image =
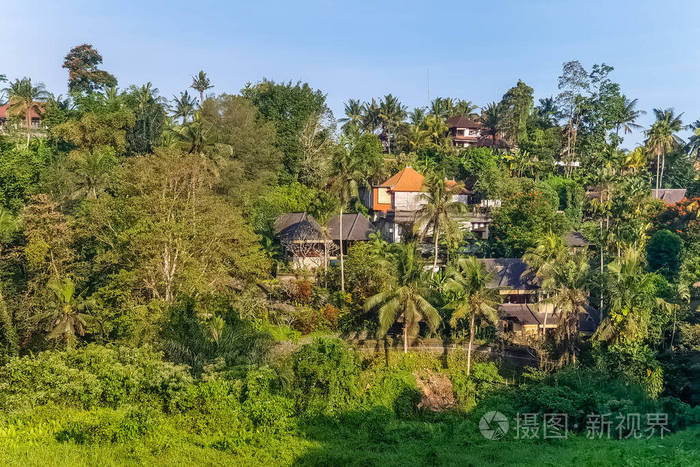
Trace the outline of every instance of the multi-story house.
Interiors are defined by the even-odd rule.
[[[382,183],[374,186],[370,190],[363,193],[362,199],[363,203],[371,212],[373,221],[386,240],[390,242],[399,242],[402,236],[412,234],[417,213],[426,202],[423,196],[424,192],[424,176],[409,166],[400,171]],[[472,222],[469,214],[462,219],[457,219],[463,228],[478,232],[483,236],[484,232],[488,232],[487,225],[490,220],[479,214],[477,222]],[[458,193],[453,195],[453,201],[463,202],[467,206],[471,200],[471,192],[465,189]],[[457,183],[452,180],[447,180],[447,186],[453,186]]]
[[[483,125],[479,122],[470,120],[462,116],[452,117],[447,119],[446,124],[453,142],[454,146],[465,148],[471,146],[475,146],[483,140]]]

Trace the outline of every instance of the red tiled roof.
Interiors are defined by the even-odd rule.
[[[5,104],[0,106],[0,118],[4,119],[8,119],[7,113],[7,109],[8,111],[9,104]],[[37,112],[32,109],[30,113],[32,119],[40,119],[41,117]],[[12,116],[17,116],[15,115],[9,115]],[[23,114],[22,117],[24,117]]]
[[[424,176],[409,166],[408,166],[391,177],[380,185],[378,186],[388,188],[395,192],[417,192],[422,191],[422,188],[424,180]]]

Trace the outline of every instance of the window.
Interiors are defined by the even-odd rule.
[[[377,200],[378,204],[390,204],[391,202],[391,197],[389,193],[387,188],[377,188]]]

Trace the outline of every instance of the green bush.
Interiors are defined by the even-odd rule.
[[[497,366],[492,362],[473,362],[471,369],[471,375],[467,376],[465,368],[455,368],[450,370],[450,376],[453,386],[453,391],[457,400],[462,408],[468,411],[472,409],[481,401],[492,392],[503,387],[505,380],[499,375]]]
[[[132,409],[123,415],[118,412],[112,412],[88,413],[87,420],[73,421],[69,422],[64,429],[57,433],[56,438],[59,442],[66,442],[71,441],[79,444],[124,443],[140,439],[158,426],[157,421],[158,416],[156,411],[152,409]]]
[[[415,416],[417,412],[417,407],[421,400],[422,396],[421,391],[417,388],[415,376],[409,371],[385,368],[372,375],[373,377],[367,384],[367,388],[365,392],[365,404],[371,407],[384,407],[393,411],[397,418],[406,419]]]
[[[187,368],[163,361],[161,354],[147,347],[132,349],[91,344],[83,348],[63,351],[46,351],[35,357],[29,356],[12,358],[0,370],[0,408],[7,410],[41,405],[52,402],[62,405],[88,408],[101,406],[118,407],[125,404],[142,402],[158,406],[167,406],[172,398],[176,397],[192,381]]]
[[[311,344],[304,345],[293,357],[293,368],[294,376],[293,387],[298,407],[312,414],[324,413],[329,414],[335,414],[356,404],[359,399],[359,365],[357,355],[345,345],[342,340],[333,338],[315,338]]]

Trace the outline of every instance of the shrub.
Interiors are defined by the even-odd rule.
[[[505,380],[499,375],[497,366],[492,362],[476,362],[472,364],[471,375],[467,376],[465,369],[461,368],[451,369],[450,374],[455,396],[461,407],[466,410],[471,410],[488,395],[494,391],[503,387]]]
[[[192,381],[187,368],[163,361],[161,354],[146,347],[135,349],[120,348],[91,344],[84,348],[57,352],[44,352],[35,357],[28,356],[11,358],[6,365],[0,368],[0,407],[5,410],[36,406],[52,402],[63,405],[89,408],[100,406],[117,407],[132,402],[145,402],[166,407],[170,400],[178,395]]]
[[[124,443],[140,439],[157,427],[157,413],[152,409],[132,409],[124,415],[118,412],[104,411],[94,414],[89,412],[87,420],[73,421],[69,422],[64,429],[57,433],[56,438],[59,442],[71,441],[80,444],[115,443]]]
[[[294,380],[293,384],[296,400],[300,409],[313,413],[335,414],[357,403],[359,395],[359,366],[357,356],[340,339],[328,338],[315,338],[311,344],[304,345],[294,356],[293,361]]]
[[[374,374],[372,379],[367,383],[368,387],[364,396],[365,404],[371,407],[384,407],[393,411],[398,418],[410,418],[416,415],[418,405],[421,401],[421,393],[417,386],[415,377],[410,371],[389,369],[387,368]]]

